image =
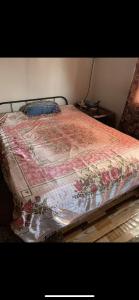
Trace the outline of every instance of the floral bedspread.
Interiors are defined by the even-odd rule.
[[[97,121],[81,112],[71,105],[67,106],[63,106],[60,113],[29,118],[20,112],[0,114],[0,158],[5,178],[13,194],[14,202],[15,206],[13,220],[11,227],[14,232],[22,239],[27,242],[39,242],[51,236],[54,232],[76,220],[80,216],[86,213],[104,205],[107,202],[135,187],[139,185],[139,141]]]

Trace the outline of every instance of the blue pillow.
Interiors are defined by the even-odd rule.
[[[35,102],[29,103],[20,108],[20,112],[21,111],[27,115],[30,116],[37,116],[43,114],[57,113],[61,111],[59,106],[56,102],[52,101],[37,101],[39,102]]]

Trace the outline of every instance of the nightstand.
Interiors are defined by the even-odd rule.
[[[116,124],[116,118],[115,113],[109,110],[102,107],[100,107],[96,110],[86,107],[81,107],[77,102],[75,105],[76,109],[77,108],[81,111],[92,117],[101,122],[107,125],[115,128]]]

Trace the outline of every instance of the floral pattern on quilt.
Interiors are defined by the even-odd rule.
[[[13,113],[8,113],[1,118],[0,137],[1,161],[5,178],[13,194],[15,206],[13,220],[11,227],[14,232],[26,242],[36,242],[41,241],[50,236],[56,231],[72,223],[79,217],[90,211],[92,212],[97,208],[114,199],[129,190],[138,186],[139,180],[139,141],[101,123],[79,111],[73,105],[62,107],[60,114],[53,114],[49,115],[29,118],[20,112]]]
[[[91,169],[94,168],[94,173],[93,171],[94,177],[92,174],[92,170],[86,170],[83,172],[81,178],[76,181],[74,185],[76,193],[75,198],[79,198],[80,197],[89,195],[90,197],[99,190],[99,191],[103,192],[106,188],[111,188],[114,183],[120,183],[120,181],[126,182],[128,180],[133,176],[136,178],[137,174],[139,171],[139,160],[132,158],[130,162],[119,157],[119,160],[116,165],[112,165],[110,161],[106,169],[104,168],[100,169],[94,166],[91,166]]]

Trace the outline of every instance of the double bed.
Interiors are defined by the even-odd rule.
[[[138,188],[139,184],[139,141],[115,129],[105,125],[81,112],[72,105],[68,105],[68,100],[64,97],[59,96],[55,97],[44,98],[46,101],[51,98],[57,101],[61,98],[65,103],[59,106],[61,110],[59,113],[30,117],[19,111],[19,107],[14,111],[13,105],[17,105],[30,100],[12,101],[0,104],[10,106],[10,112],[0,112],[0,157],[1,167],[6,181],[13,195],[14,206],[13,219],[11,227],[15,234],[19,236],[24,242],[39,242],[48,241],[60,234],[63,235],[80,224],[93,217],[94,213],[98,212],[108,204],[114,205],[115,199],[119,199],[123,195]],[[41,99],[34,99],[37,101],[43,100]]]

